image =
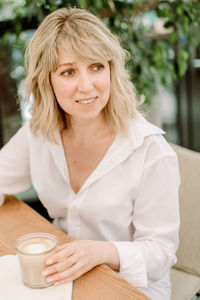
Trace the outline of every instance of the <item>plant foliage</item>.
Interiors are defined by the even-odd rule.
[[[50,13],[61,7],[78,7],[87,9],[102,19],[120,39],[123,46],[131,52],[132,58],[127,65],[132,79],[136,86],[139,94],[144,94],[148,103],[160,82],[165,86],[170,86],[186,73],[188,62],[194,48],[199,44],[200,10],[200,4],[198,0],[185,0],[181,1],[177,0],[160,1],[156,0],[83,0],[20,0],[16,1],[12,0],[8,1],[4,0],[0,5],[2,13],[8,4],[11,11],[10,16],[6,18],[0,14],[1,24],[7,23],[6,29],[0,32],[2,42],[6,43],[8,42],[20,52],[21,50],[21,55],[18,63],[22,64],[22,60],[24,47],[27,37],[26,33],[27,29],[35,29],[45,16]]]

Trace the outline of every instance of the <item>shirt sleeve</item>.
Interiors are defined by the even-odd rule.
[[[0,151],[0,205],[2,205],[4,200],[4,194],[13,194],[21,192],[27,189],[31,186],[31,181],[29,167],[29,156],[28,133],[28,121],[10,140]]]
[[[178,164],[176,154],[171,154],[147,164],[144,169],[139,192],[135,201],[133,216],[133,222],[135,230],[133,242],[112,242],[116,247],[118,251],[120,259],[120,269],[119,274],[136,287],[147,287],[148,282],[160,280],[169,270],[172,265],[176,263],[176,257],[175,253],[178,246],[179,218],[179,210],[178,191],[180,183]]]

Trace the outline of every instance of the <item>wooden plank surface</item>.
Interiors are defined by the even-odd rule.
[[[7,196],[3,206],[0,207],[0,256],[8,254],[15,254],[14,245],[17,238],[25,234],[35,232],[45,232],[53,234],[58,238],[60,245],[70,241],[69,237],[64,233],[58,229],[26,204],[12,196]],[[130,300],[148,300],[148,298],[122,278],[115,272],[105,265],[100,265],[73,282],[74,283],[73,300]]]

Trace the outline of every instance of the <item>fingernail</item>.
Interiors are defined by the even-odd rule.
[[[47,280],[47,282],[52,282],[53,280],[53,278],[49,277],[45,280]]]
[[[53,260],[52,259],[48,259],[46,262],[47,265],[53,264]]]
[[[57,286],[61,284],[62,283],[56,282],[55,281],[54,285]]]

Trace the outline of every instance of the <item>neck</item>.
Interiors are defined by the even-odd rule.
[[[103,113],[98,116],[98,118],[90,119],[84,119],[76,118],[72,117],[68,118],[68,128],[66,129],[66,133],[70,135],[72,137],[77,140],[83,140],[81,141],[91,140],[96,138],[108,132],[112,131],[108,125],[105,119],[105,115]]]

